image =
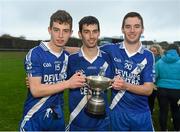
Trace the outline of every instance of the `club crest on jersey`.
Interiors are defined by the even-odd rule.
[[[144,69],[145,65],[141,64],[137,64],[137,73],[139,73]]]

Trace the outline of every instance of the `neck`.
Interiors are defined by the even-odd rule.
[[[84,54],[87,58],[91,60],[92,59],[96,56],[97,56],[98,52],[98,48],[97,47],[89,48],[88,48],[84,46],[82,46],[82,51],[83,49]]]
[[[55,45],[55,44],[50,41],[48,44],[48,45],[53,52],[60,53],[63,49],[63,47],[59,47]]]
[[[126,49],[129,53],[133,53],[137,52],[139,48],[141,45],[139,41],[137,43],[131,44],[130,44],[125,41],[124,44]]]

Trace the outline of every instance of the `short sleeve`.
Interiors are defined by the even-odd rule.
[[[35,76],[33,77],[38,76],[42,76],[42,70],[41,59],[39,55],[38,54],[37,50],[33,49],[31,49],[26,56],[24,62],[24,67],[28,76],[33,76],[31,77]]]

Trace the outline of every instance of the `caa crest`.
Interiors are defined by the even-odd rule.
[[[52,67],[51,63],[43,63],[43,67]]]

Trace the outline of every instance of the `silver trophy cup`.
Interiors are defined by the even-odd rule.
[[[88,87],[92,90],[92,94],[93,93],[91,97],[88,101],[85,109],[87,114],[98,116],[98,115],[101,116],[105,115],[105,102],[103,98],[102,96],[101,98],[101,93],[108,89],[112,87],[113,86],[110,86],[112,81],[111,79],[106,77],[101,76],[97,75],[99,76],[90,76],[86,77]]]

